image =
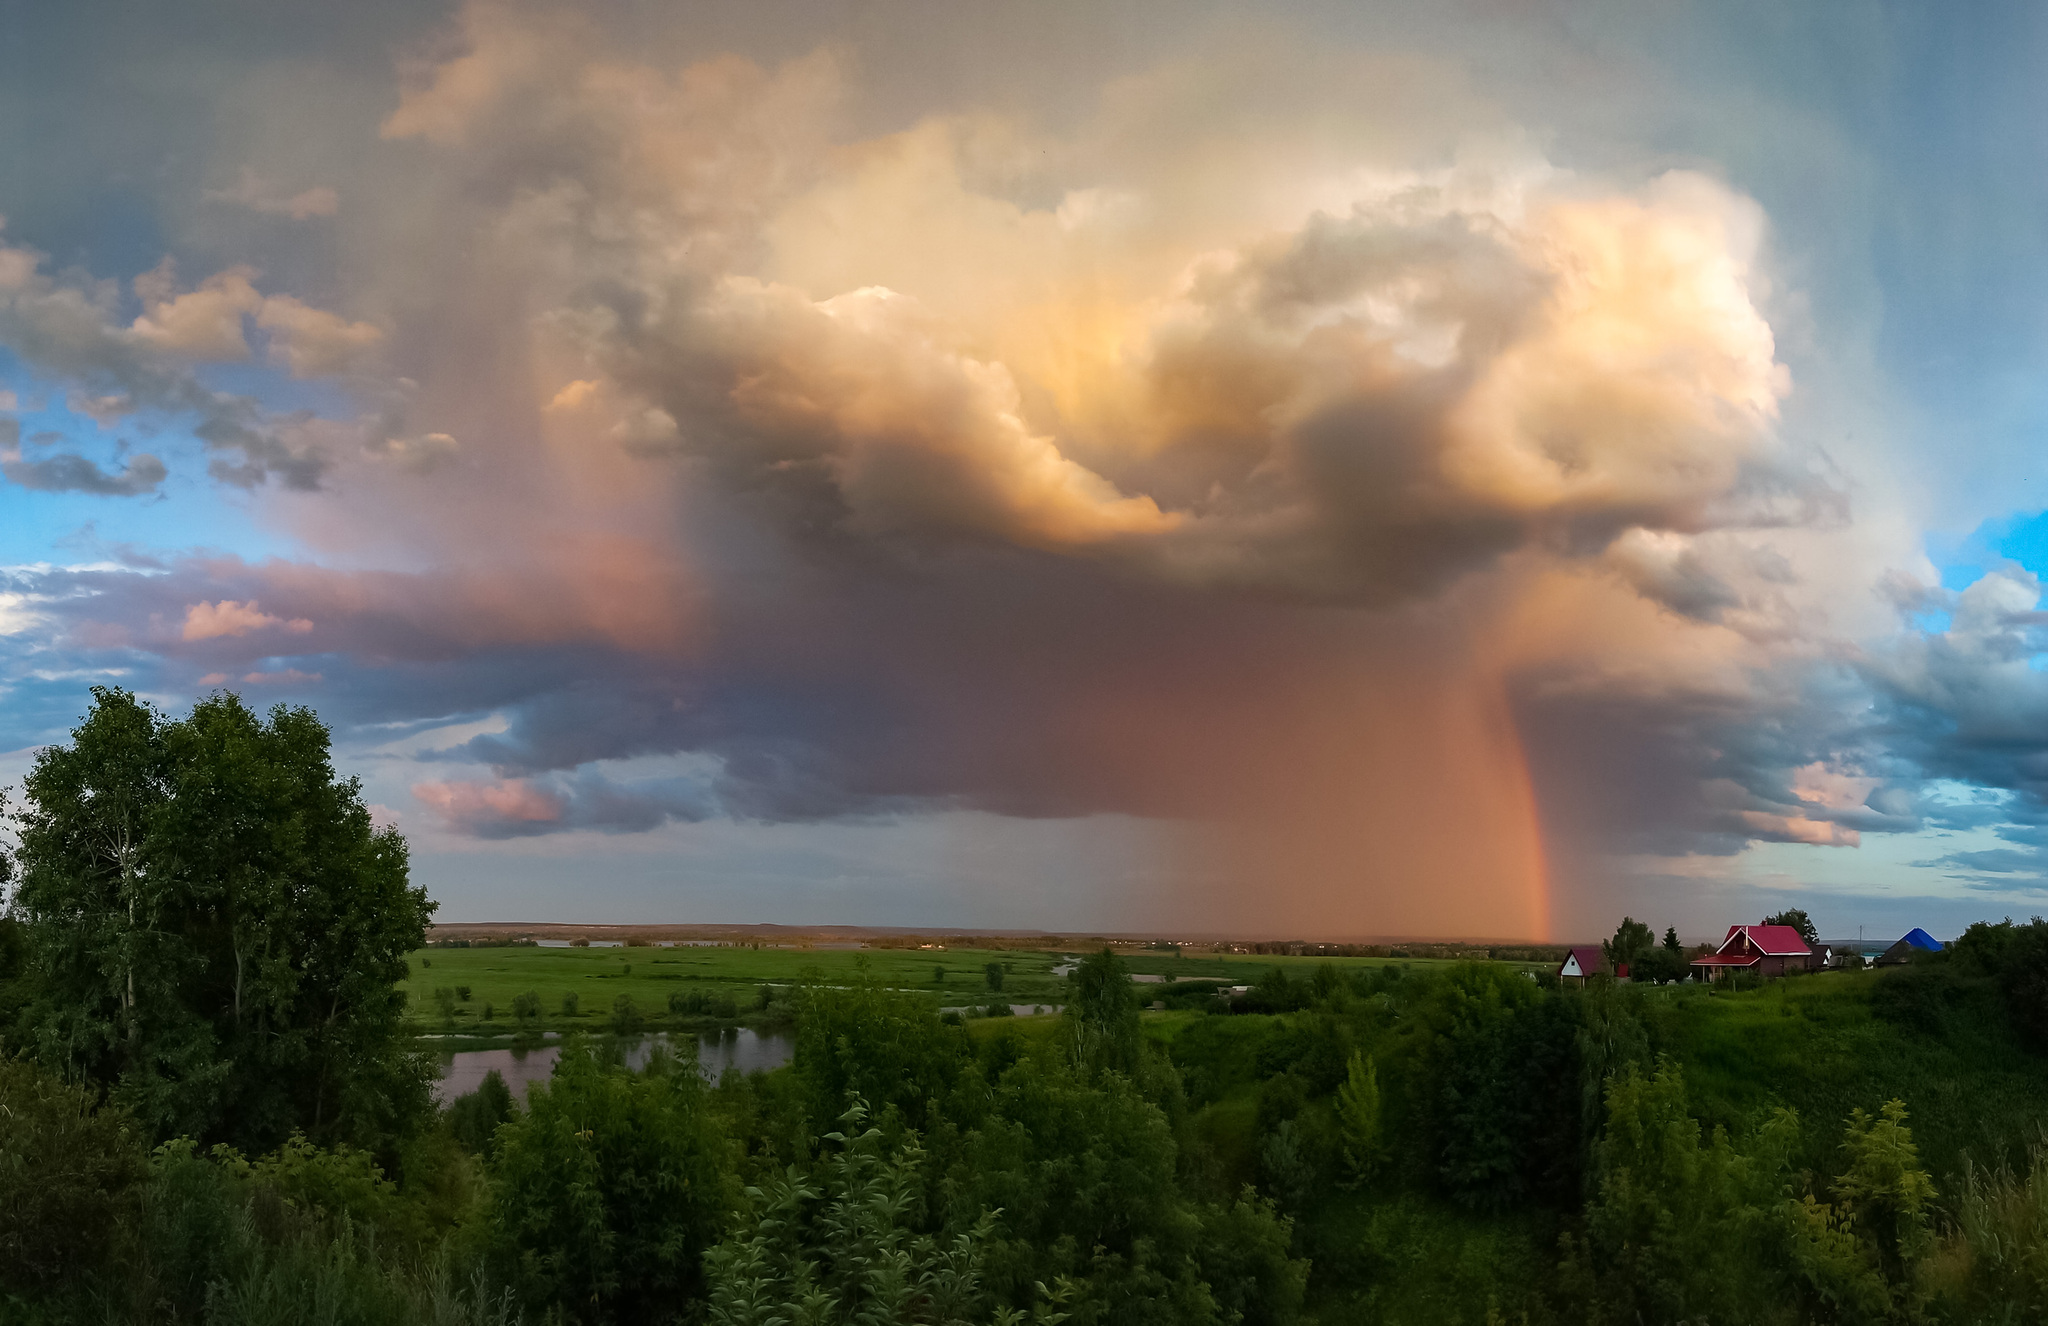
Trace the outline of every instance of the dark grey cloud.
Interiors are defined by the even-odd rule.
[[[137,496],[153,493],[169,473],[161,460],[147,452],[130,455],[119,471],[109,472],[87,457],[73,453],[59,453],[30,460],[15,456],[0,459],[0,473],[22,487],[40,491],[77,492],[107,496]]]

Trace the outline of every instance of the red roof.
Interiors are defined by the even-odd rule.
[[[1795,927],[1780,925],[1732,925],[1721,948],[1724,952],[1739,934],[1746,934],[1752,944],[1763,954],[1774,956],[1808,956],[1812,951]]]

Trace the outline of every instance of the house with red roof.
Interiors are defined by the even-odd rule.
[[[1589,976],[1611,974],[1603,949],[1599,945],[1570,947],[1556,974],[1561,982],[1575,978],[1583,986]]]
[[[1763,976],[1781,976],[1790,971],[1813,970],[1821,964],[1821,958],[1794,927],[1779,925],[1732,925],[1723,943],[1715,952],[1695,957],[1690,964],[1694,975],[1701,980],[1710,980],[1734,971]]]

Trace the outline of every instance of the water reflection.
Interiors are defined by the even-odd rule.
[[[450,1052],[442,1055],[443,1074],[435,1086],[436,1099],[445,1103],[476,1089],[493,1068],[499,1072],[516,1097],[522,1098],[531,1084],[548,1079],[561,1051],[558,1044],[536,1046]],[[784,1066],[793,1055],[793,1041],[787,1033],[761,1033],[742,1028],[701,1034],[695,1038],[699,1071],[713,1082],[729,1067],[744,1072],[767,1071]],[[670,1036],[637,1038],[626,1049],[626,1063],[635,1070],[644,1067],[657,1041],[671,1042]]]

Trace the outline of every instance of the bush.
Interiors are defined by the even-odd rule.
[[[566,1018],[574,1018],[578,1016],[579,996],[575,993],[569,993],[562,996],[561,1007],[562,1016]]]
[[[515,1019],[522,1024],[537,1021],[540,1015],[540,998],[537,992],[530,991],[514,996],[512,1008]]]
[[[494,1134],[500,1125],[516,1115],[517,1105],[501,1074],[495,1068],[487,1073],[477,1089],[456,1099],[448,1108],[450,1132],[458,1143],[473,1154],[492,1154],[495,1149]]]
[[[792,1064],[812,1128],[838,1118],[854,1095],[867,1100],[879,1114],[893,1105],[913,1128],[924,1129],[932,1119],[932,1111],[948,1095],[966,1057],[967,1042],[958,1033],[944,1028],[924,998],[861,981],[846,989],[807,987],[802,991]]]
[[[615,998],[611,1020],[611,1030],[619,1036],[634,1036],[639,1034],[643,1025],[643,1020],[635,1001],[630,994],[622,994]]]
[[[24,1292],[92,1273],[108,1261],[116,1230],[133,1212],[146,1168],[139,1132],[119,1109],[96,1109],[87,1092],[64,1084],[25,1061],[0,1061],[0,1288]]]
[[[986,963],[984,970],[986,988],[991,992],[999,992],[1003,989],[1005,973],[1003,965],[996,962]]]
[[[550,1081],[531,1090],[525,1112],[498,1128],[492,1211],[496,1263],[527,1304],[584,1322],[654,1322],[676,1320],[702,1295],[703,1253],[713,1244],[738,1194],[725,1166],[726,1144],[695,1069],[658,1051],[643,1074],[605,1065],[587,1046],[566,1046]]]
[[[986,1320],[990,1303],[982,1280],[985,1251],[994,1234],[995,1218],[988,1211],[951,1238],[918,1229],[924,1204],[923,1152],[914,1133],[890,1152],[880,1129],[868,1126],[865,1105],[857,1101],[841,1119],[841,1130],[827,1135],[828,1151],[809,1177],[794,1167],[748,1192],[751,1206],[740,1233],[706,1256],[711,1289],[710,1320],[717,1326],[746,1326],[773,1321],[817,1323],[962,1322]],[[1055,1323],[1061,1317],[1046,1311],[1037,1319]]]

